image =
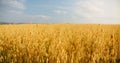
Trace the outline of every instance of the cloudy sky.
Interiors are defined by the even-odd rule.
[[[0,22],[18,23],[87,23],[110,24],[120,24],[120,0],[0,0]]]

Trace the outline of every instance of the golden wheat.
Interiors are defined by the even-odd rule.
[[[116,63],[120,62],[120,25],[91,25],[85,24],[87,25],[69,24],[23,24],[19,25],[0,25],[0,63]]]

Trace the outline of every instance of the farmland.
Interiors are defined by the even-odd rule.
[[[120,25],[116,25],[92,24],[22,24],[18,25],[15,24],[11,25],[0,25],[0,63],[119,63],[120,61]]]

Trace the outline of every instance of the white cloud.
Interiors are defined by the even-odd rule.
[[[45,22],[43,21],[47,21],[52,17],[45,15],[39,15],[41,14],[35,15],[29,15],[24,13],[24,12],[16,10],[9,10],[8,13],[7,11],[5,15],[4,13],[4,15],[3,19],[4,17],[3,21],[8,21],[9,19],[9,22],[15,21],[13,22],[17,23],[19,22],[24,23],[30,23],[30,21],[40,21]],[[8,19],[5,19],[6,18]]]
[[[19,15],[24,13],[22,11],[12,10],[7,11],[12,14],[18,14]]]
[[[29,17],[35,19],[36,18],[45,19],[49,19],[50,17],[51,16],[43,15],[26,15]]]
[[[13,1],[9,2],[11,6],[21,9],[25,9],[25,7],[23,3],[16,1]]]
[[[26,8],[23,3],[25,3],[21,0],[22,1],[18,0],[20,1],[16,0],[1,0],[1,2],[0,0],[1,4],[6,5],[11,7],[18,8],[24,10]]]
[[[61,10],[54,10],[54,13],[59,14],[66,14],[68,12]]]
[[[119,11],[120,7],[119,4],[120,2],[117,0],[78,0],[78,3],[77,1],[74,9],[75,10],[73,10],[77,16],[82,17],[80,18],[86,20],[87,23],[92,23],[90,22],[95,23],[118,23],[118,20],[120,20],[120,15]]]
[[[90,16],[90,18],[93,17],[99,17],[104,14],[104,9],[102,8],[101,7],[103,3],[103,2],[98,1],[97,3],[95,0],[94,1],[92,0],[87,0],[83,1],[81,3],[81,1],[76,3],[75,13],[81,16],[89,18]]]

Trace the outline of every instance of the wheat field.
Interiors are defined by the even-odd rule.
[[[118,24],[114,25],[96,24],[21,24],[19,25],[13,24],[9,25],[0,25],[0,63],[120,63],[120,25]]]

